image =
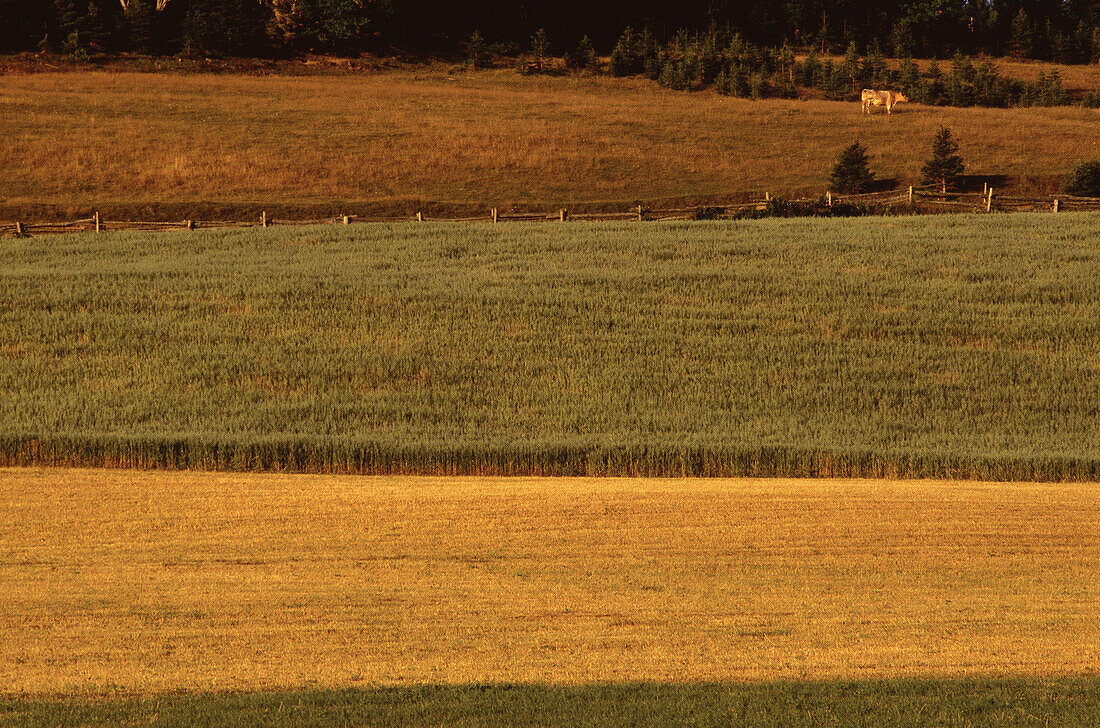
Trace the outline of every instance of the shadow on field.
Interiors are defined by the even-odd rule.
[[[85,726],[298,726],[555,726],[893,726],[1073,726],[1100,725],[1100,676],[1076,678],[1036,679],[941,679],[737,684],[719,683],[683,684],[642,683],[563,686],[508,684],[403,687],[226,694],[167,695],[144,698],[100,699],[15,700],[0,703],[0,726],[80,725]]]
[[[983,175],[973,174],[971,175],[963,175],[961,179],[961,188],[965,191],[970,191],[981,190],[986,187],[992,187],[996,190],[1003,190],[1009,182],[1009,178],[1005,175],[997,174],[985,174]]]
[[[880,178],[872,181],[868,186],[866,190],[868,192],[885,192],[894,190],[898,188],[899,182],[898,178]]]

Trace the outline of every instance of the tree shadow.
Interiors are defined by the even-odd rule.
[[[884,192],[894,190],[898,188],[899,182],[898,178],[880,178],[872,181],[867,187],[866,192]]]
[[[959,186],[963,191],[981,190],[990,187],[997,189],[1005,187],[1009,180],[1008,176],[1000,174],[985,174],[981,175],[961,175]]]

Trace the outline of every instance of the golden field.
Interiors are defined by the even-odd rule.
[[[131,692],[498,681],[579,683],[648,680],[677,682],[918,676],[1044,676],[1097,674],[1100,664],[1100,492],[1094,484],[997,484],[911,481],[408,478],[86,470],[0,469],[0,595],[0,684],[9,695],[113,691]]]
[[[308,204],[338,201],[372,203],[380,210],[415,209],[424,202],[467,206],[627,204],[634,200],[820,192],[840,151],[857,138],[865,142],[877,177],[908,185],[917,178],[936,129],[943,123],[953,128],[971,174],[1010,176],[1012,185],[1051,187],[1079,161],[1100,157],[1100,111],[1078,107],[1002,109],[902,106],[894,116],[862,116],[857,103],[731,99],[709,92],[689,93],[666,90],[647,80],[600,77],[522,77],[509,70],[470,72],[434,66],[329,76],[189,75],[91,71],[3,75],[0,91],[0,204],[11,210],[33,203],[76,209],[134,203]],[[1100,83],[1088,69],[1067,73],[1067,85]]]

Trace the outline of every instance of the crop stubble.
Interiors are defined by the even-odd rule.
[[[418,478],[11,469],[0,471],[0,496],[9,514],[0,525],[0,588],[6,603],[0,614],[0,683],[16,693],[253,689],[308,685],[459,684],[482,681],[579,683],[645,680],[663,682],[945,676],[1045,676],[1091,674],[1100,666],[1100,592],[1094,577],[1100,567],[1100,498],[1094,485],[861,481]]]

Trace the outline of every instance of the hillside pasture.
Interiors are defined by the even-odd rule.
[[[484,212],[490,206],[556,205],[595,208],[674,198],[705,199],[820,193],[838,153],[855,139],[863,140],[878,178],[904,186],[916,181],[937,127],[952,126],[971,174],[1005,176],[1018,188],[1050,189],[1081,160],[1100,157],[1100,111],[1076,107],[1011,109],[904,107],[889,118],[860,116],[858,103],[738,99],[665,90],[646,80],[599,77],[521,77],[511,71],[468,72],[429,67],[337,76],[256,76],[77,72],[4,75],[0,103],[10,112],[0,116],[0,218],[82,215],[95,207],[116,219],[173,216],[177,219],[252,216],[265,207],[281,216],[312,217],[311,212],[414,212],[418,209]]]

